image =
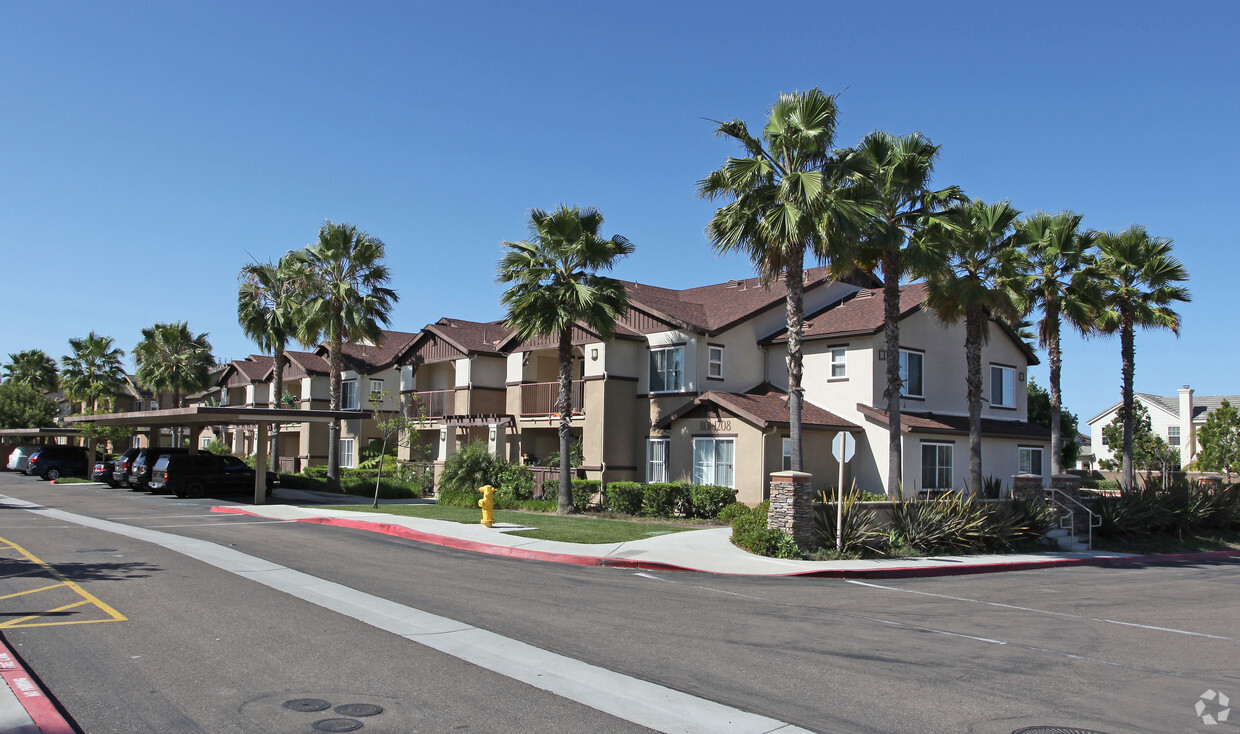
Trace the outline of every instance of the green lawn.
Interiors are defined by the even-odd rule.
[[[537,529],[512,532],[510,534],[539,539],[578,543],[597,544],[629,541],[652,537],[657,535],[694,529],[702,529],[703,525],[679,525],[646,521],[639,519],[626,520],[597,518],[583,515],[565,516],[510,510],[496,510],[495,522],[523,525]],[[367,505],[347,506],[332,506],[331,509],[404,515],[469,524],[480,523],[481,509],[463,507],[414,504],[391,504],[375,509]]]

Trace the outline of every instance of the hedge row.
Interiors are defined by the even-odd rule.
[[[635,482],[614,482],[607,485],[602,494],[602,504],[605,509],[625,514],[661,517],[715,518],[723,508],[735,502],[735,490],[715,485],[697,485],[684,482],[643,484]]]
[[[421,482],[414,480],[396,480],[382,479],[379,483],[379,498],[384,499],[412,499],[424,496]],[[324,473],[323,478],[308,473],[300,474],[281,473],[280,478],[280,486],[284,488],[309,490],[325,492],[329,491]],[[370,477],[345,475],[343,469],[340,483],[342,492],[346,494],[370,497],[374,497],[375,487],[375,477],[373,472]]]

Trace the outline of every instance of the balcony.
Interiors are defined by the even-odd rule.
[[[558,415],[557,404],[559,396],[559,381],[555,382],[521,384],[521,416],[528,417]],[[570,402],[572,414],[578,415],[583,413],[583,403],[584,385],[583,381],[578,380],[571,383]]]
[[[411,415],[414,417],[441,418],[455,413],[455,390],[438,390],[436,391],[421,391],[412,393],[411,406]]]

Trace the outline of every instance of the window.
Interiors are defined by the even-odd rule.
[[[991,365],[991,407],[1015,408],[1015,368]]]
[[[150,404],[150,410],[154,411],[159,409],[159,404],[158,400],[151,400],[149,406]]]
[[[791,439],[785,436],[782,440],[782,471],[790,471],[792,466],[791,457]]]
[[[684,390],[683,375],[683,360],[684,350],[683,346],[666,348],[652,349],[650,353],[650,392],[654,393],[665,392],[678,392]]]
[[[669,440],[664,438],[652,438],[647,441],[647,472],[646,481],[652,483],[662,483],[668,481],[667,464],[667,459]]]
[[[1101,444],[1104,446],[1109,446],[1109,443],[1107,437],[1105,433],[1103,433],[1102,436],[1101,440]]]
[[[345,467],[355,467],[355,457],[354,452],[355,442],[355,438],[339,438],[339,458],[340,466]]]
[[[734,489],[734,456],[735,440],[730,438],[694,438],[694,465],[693,480],[695,484],[718,485]]]
[[[708,349],[708,378],[713,379],[723,379],[723,347],[717,346],[710,346]]]
[[[369,401],[374,402],[379,402],[383,400],[384,386],[384,381],[381,379],[371,379],[369,382],[370,386],[369,397]]]
[[[204,450],[208,449],[211,442],[211,438],[205,436],[200,438],[200,449]]]
[[[1170,426],[1168,429],[1168,443],[1172,446],[1179,446],[1181,438],[1179,426]]]
[[[922,443],[922,489],[952,489],[953,476],[952,455],[954,446],[951,444],[933,443]]]
[[[902,383],[901,394],[907,397],[924,397],[923,386],[924,353],[919,352],[900,350],[899,358],[900,362],[899,372]]]
[[[846,350],[843,346],[830,349],[830,378],[843,378],[847,376],[846,367]],[[902,358],[902,365],[905,363]]]
[[[340,405],[340,410],[355,410],[358,408],[357,397],[357,380],[345,380],[341,382]]]
[[[1043,448],[1039,447],[1019,447],[1019,473],[1024,474],[1043,475]]]

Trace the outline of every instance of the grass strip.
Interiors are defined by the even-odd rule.
[[[640,520],[602,519],[579,515],[565,516],[510,510],[496,510],[495,522],[527,526],[535,529],[522,531],[512,531],[508,534],[538,539],[587,544],[601,544],[623,542],[653,537],[662,534],[702,528],[702,525],[677,525]],[[369,506],[332,506],[330,509],[381,513],[417,517],[468,524],[478,523],[481,519],[481,509],[425,504],[391,504],[375,509]]]

